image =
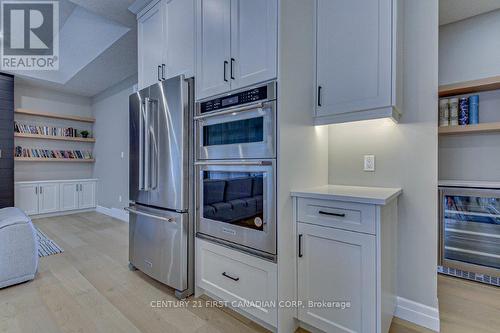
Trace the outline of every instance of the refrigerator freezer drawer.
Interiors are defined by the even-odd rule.
[[[129,260],[132,265],[146,274],[159,281],[179,291],[187,289],[188,285],[187,269],[188,251],[188,213],[181,214],[173,212],[136,205],[128,209],[130,213],[129,232]]]

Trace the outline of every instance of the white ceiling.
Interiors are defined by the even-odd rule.
[[[136,17],[127,9],[134,0],[60,0],[60,67],[58,71],[27,71],[14,73],[20,82],[25,82],[62,91],[90,97],[96,95],[119,82],[137,73],[137,32]]]
[[[500,0],[439,0],[439,24],[442,25],[454,22],[492,11],[495,10],[500,9]]]

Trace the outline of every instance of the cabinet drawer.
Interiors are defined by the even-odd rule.
[[[376,208],[374,205],[361,204],[355,203],[336,201],[298,198],[298,220],[301,222],[320,225],[364,233],[375,234]]]
[[[227,302],[229,306],[242,310],[271,325],[277,327],[277,312],[275,306],[269,306],[269,302],[277,302],[277,273],[276,264],[223,247],[197,238],[197,248],[196,259],[197,263],[196,282],[198,287]]]

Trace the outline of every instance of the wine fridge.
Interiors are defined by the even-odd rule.
[[[465,272],[467,276],[459,276],[477,280],[476,275],[485,276],[497,281],[500,276],[500,189],[445,187],[439,187],[440,208],[439,212],[440,218],[439,257],[440,265],[461,273]]]

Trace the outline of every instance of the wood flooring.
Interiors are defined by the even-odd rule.
[[[155,281],[138,271],[128,271],[128,224],[93,212],[35,220],[36,225],[64,249],[65,253],[41,258],[39,272],[34,281],[0,290],[0,332],[17,333],[64,333],[75,332],[84,333],[153,332],[182,333],[186,332],[201,333],[217,332],[224,333],[242,332],[255,333],[268,331],[230,310],[217,308],[193,307],[194,301],[186,308],[152,307],[152,302],[161,301],[176,301],[173,290]],[[498,332],[500,325],[500,290],[496,288],[446,277],[439,277],[439,295],[442,333],[481,333]],[[395,318],[390,333],[425,333],[429,331]]]

